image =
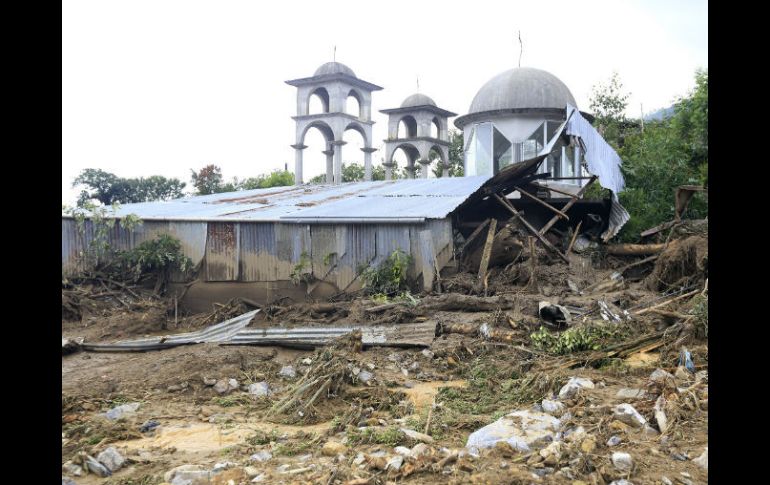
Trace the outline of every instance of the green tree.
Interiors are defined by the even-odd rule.
[[[223,178],[221,172],[221,168],[213,164],[209,164],[201,169],[197,172],[191,169],[191,177],[193,186],[197,189],[197,195],[206,195],[221,192]]]
[[[597,129],[608,142],[617,148],[622,145],[622,139],[621,132],[626,121],[625,112],[630,94],[623,91],[623,85],[617,72],[613,72],[608,82],[595,85],[592,89],[589,107],[595,117],[594,123]]]
[[[247,190],[294,185],[294,175],[292,172],[284,170],[275,170],[266,175],[263,174],[256,177],[252,177],[245,180],[238,186],[239,190]]]
[[[464,166],[463,159],[464,155],[463,148],[464,139],[461,131],[453,129],[449,131],[450,142],[449,153],[449,177],[462,177],[464,174]],[[440,177],[443,171],[440,163],[433,166],[433,172],[436,177]]]
[[[186,184],[175,178],[168,178],[161,176],[152,176],[145,178],[123,178],[100,169],[88,169],[83,170],[74,180],[72,187],[82,186],[77,205],[82,207],[91,200],[96,200],[105,205],[111,205],[117,203],[132,203],[171,199],[181,197]]]

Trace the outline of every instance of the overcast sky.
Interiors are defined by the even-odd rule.
[[[374,147],[382,149],[372,155],[376,164],[382,159],[387,117],[378,110],[398,107],[405,97],[417,91],[416,79],[419,75],[419,91],[432,97],[441,107],[464,115],[478,89],[492,76],[517,65],[519,56],[518,30],[524,43],[521,65],[545,69],[566,83],[581,109],[587,110],[592,85],[606,81],[615,70],[631,95],[627,115],[637,117],[663,107],[693,88],[695,68],[708,66],[708,1],[514,1],[390,0],[386,2],[346,1],[216,1],[168,0],[96,1],[68,0],[62,4],[62,198],[65,203],[75,202],[71,181],[83,168],[98,168],[126,177],[161,175],[180,178],[189,184],[190,172],[212,162],[220,166],[226,179],[249,177],[287,166],[293,171],[294,120],[297,90],[283,81],[312,75],[319,65],[332,60],[333,46],[337,46],[336,60],[351,67],[359,78],[385,87],[373,95]],[[324,171],[322,137],[311,129],[305,152],[305,180]],[[342,160],[363,162],[360,135],[349,131]]]

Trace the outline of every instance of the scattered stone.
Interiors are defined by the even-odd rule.
[[[258,483],[263,481],[267,478],[265,474],[263,473],[262,473],[258,475],[251,480],[251,483]]]
[[[149,432],[153,430],[161,424],[158,421],[154,420],[149,420],[147,421],[141,425],[140,430],[141,433],[145,433]]]
[[[668,428],[668,422],[667,417],[665,411],[666,401],[665,397],[661,394],[657,399],[654,406],[654,416],[658,426],[660,432],[665,433]]]
[[[618,480],[614,480],[614,481],[609,484],[611,485],[633,485],[633,483],[625,479],[622,479]]]
[[[640,399],[644,398],[646,392],[640,389],[626,388],[622,388],[616,393],[615,397],[621,399]]]
[[[558,395],[560,399],[568,399],[573,397],[582,389],[592,389],[595,387],[593,382],[589,379],[576,377],[571,377],[567,383],[561,388]]]
[[[202,379],[205,386],[210,387],[215,385],[217,381],[217,379],[213,378],[202,377],[204,378]]]
[[[642,430],[642,434],[645,436],[650,437],[654,437],[660,435],[660,432],[653,427],[648,424],[645,424]]]
[[[581,451],[584,453],[589,454],[593,452],[595,450],[596,446],[596,442],[594,438],[592,437],[587,437],[582,441],[581,446]]]
[[[111,420],[118,420],[133,414],[137,411],[140,406],[140,402],[134,402],[117,406],[107,411],[103,416]]]
[[[394,452],[402,456],[409,456],[411,452],[411,451],[408,447],[402,446],[398,446],[394,448]]]
[[[689,370],[688,372],[684,366],[678,366],[675,372],[674,376],[681,381],[684,381],[689,382],[692,378],[692,374],[690,374]]]
[[[630,454],[622,452],[614,452],[611,457],[612,464],[619,472],[627,473],[631,471],[633,467],[633,460]]]
[[[708,447],[706,447],[703,453],[698,457],[692,460],[696,465],[705,471],[708,471]]]
[[[218,394],[223,395],[231,392],[239,388],[237,380],[233,379],[219,379],[214,386],[214,389]]]
[[[268,461],[272,459],[272,455],[269,451],[265,450],[262,450],[250,456],[250,461],[264,462]]]
[[[293,366],[289,365],[285,366],[283,366],[279,372],[279,376],[285,378],[292,379],[296,377],[296,372]]]
[[[283,473],[285,472],[291,468],[291,465],[287,464],[283,464],[276,467],[276,471],[279,473]]]
[[[301,362],[302,364],[307,365],[311,365],[312,363],[312,359],[308,358],[304,358]]]
[[[74,476],[80,476],[83,474],[83,470],[80,466],[75,464],[71,461],[67,461],[62,467],[64,472]]]
[[[90,455],[86,455],[84,462],[85,467],[88,471],[97,475],[101,477],[106,477],[111,475],[112,473],[108,468],[103,465],[97,460]]]
[[[431,351],[427,349],[423,349],[421,353],[423,356],[429,359],[433,359],[434,355],[435,354]]]
[[[373,374],[365,370],[362,370],[358,375],[358,380],[366,384],[367,383],[371,381],[373,377]]]
[[[67,477],[62,476],[62,485],[78,485],[73,480]]]
[[[577,426],[577,427],[569,429],[564,433],[564,438],[569,442],[577,442],[582,440],[586,435],[585,428],[581,426]]]
[[[419,443],[412,448],[409,453],[409,457],[416,458],[423,456],[431,454],[431,448],[427,445],[423,443]]]
[[[397,471],[402,467],[404,460],[404,456],[396,455],[389,460],[385,466],[385,470],[393,471]]]
[[[108,447],[97,456],[97,460],[112,472],[114,472],[121,468],[125,462],[125,458],[113,447]]]
[[[649,379],[653,382],[659,384],[673,383],[675,381],[674,376],[670,373],[662,369],[657,369],[650,375]]]
[[[685,454],[680,453],[676,452],[672,452],[674,453],[671,453],[671,457],[675,460],[680,461],[688,461],[689,457]]]
[[[628,425],[617,420],[613,420],[610,424],[610,427],[612,430],[626,432],[626,433],[632,428]]]
[[[554,441],[546,447],[539,452],[540,456],[544,459],[544,464],[552,466],[557,464],[561,458],[562,454],[561,450],[562,444],[560,441]]]
[[[409,438],[416,441],[427,443],[433,443],[434,439],[430,436],[426,434],[422,433],[406,428],[400,428],[400,432],[401,431]]]
[[[208,406],[202,406],[199,413],[205,417],[208,417],[216,413],[216,412],[212,407]]]
[[[612,435],[608,440],[607,443],[606,443],[608,447],[611,447],[619,445],[622,441],[620,437],[616,435]]]
[[[249,393],[256,397],[262,397],[269,396],[271,393],[268,383],[264,381],[257,383],[253,383],[249,385],[248,390]]]
[[[164,479],[166,482],[183,481],[189,481],[192,483],[196,481],[209,480],[211,474],[204,466],[187,464],[179,466],[169,471],[164,474]]]
[[[243,468],[244,473],[250,478],[252,478],[256,476],[260,473],[258,469],[254,467],[250,466],[247,466]]]
[[[327,441],[323,446],[321,451],[324,456],[328,456],[332,457],[336,456],[340,454],[346,454],[347,450],[346,446],[336,441]]]
[[[668,477],[664,476],[661,477],[661,482],[665,485],[673,485],[673,483]]]
[[[359,452],[356,457],[353,461],[353,465],[357,466],[363,464],[366,460],[366,456],[361,452]]]
[[[639,428],[645,425],[647,421],[632,405],[625,403],[617,405],[614,409],[614,418],[621,422],[636,428]]]
[[[182,390],[182,386],[180,385],[171,385],[167,387],[167,392],[171,393],[176,392],[178,392]]]
[[[555,434],[561,426],[560,420],[548,414],[526,410],[520,410],[511,413],[484,427],[472,433],[468,438],[466,446],[469,450],[494,447],[498,441],[506,441],[514,448],[520,451],[528,452],[534,447],[540,448],[554,440]]]
[[[541,406],[544,412],[557,417],[561,416],[564,412],[565,408],[564,404],[558,401],[554,401],[545,399],[541,401]]]
[[[237,463],[229,462],[219,462],[221,463],[216,463],[211,471],[212,474],[216,474],[228,469],[233,468],[238,466],[238,464]]]

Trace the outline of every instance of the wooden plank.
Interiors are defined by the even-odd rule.
[[[463,248],[463,252],[466,252],[467,248],[469,248],[472,241],[474,241],[490,221],[492,219],[487,219],[477,227],[466,240]]]
[[[569,259],[563,254],[548,241],[528,222],[523,218],[508,200],[496,194],[493,194],[500,204],[511,212],[512,212],[514,216],[518,216],[520,220],[531,233],[541,241],[545,247],[558,255],[563,260],[569,264]]]
[[[493,218],[490,222],[486,240],[484,247],[478,275],[479,280],[484,281],[488,267],[493,242],[497,223],[497,220]]]
[[[658,244],[622,244],[610,245],[606,247],[606,254],[616,255],[637,256],[656,254],[662,252],[668,245],[664,243]]]
[[[575,194],[557,189],[554,188],[549,186],[545,186],[538,184],[531,184],[535,187],[539,189],[544,190],[555,192],[560,194],[565,195],[571,198],[574,197]]]
[[[571,251],[573,247],[582,225],[582,220],[581,220],[576,227],[568,247],[565,253],[566,254],[568,255]]]
[[[577,193],[573,195],[571,200],[562,208],[562,211],[566,213],[569,208],[576,203],[579,199],[597,178],[596,176],[592,176],[587,184],[580,189]],[[546,234],[555,223],[559,220],[559,216],[555,216],[538,232],[541,236]]]
[[[551,205],[531,194],[525,191],[518,186],[514,186],[514,189],[519,191],[523,195],[532,200],[547,208],[556,214],[560,217],[566,220],[569,220],[569,217],[563,212],[557,209]]]

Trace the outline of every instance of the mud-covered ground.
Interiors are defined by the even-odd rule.
[[[599,292],[578,290],[605,282],[612,272],[642,258],[574,258],[571,266],[541,258],[532,279],[521,267],[494,268],[486,294],[509,299],[505,308],[444,310],[430,308],[440,295],[420,295],[418,305],[398,305],[372,314],[365,309],[382,304],[360,295],[328,306],[313,302],[263,307],[251,327],[299,324],[319,325],[353,323],[390,324],[435,320],[440,333],[429,348],[360,348],[352,338],[344,338],[332,346],[312,350],[203,344],[139,353],[76,352],[62,357],[62,473],[79,485],[104,484],[378,483],[609,483],[623,479],[635,484],[707,483],[707,472],[696,460],[708,445],[708,349],[702,305],[707,299],[702,267],[704,240],[692,240],[677,249],[679,256],[661,255],[658,261],[628,270],[621,284],[599,285]],[[216,315],[174,315],[172,302],[161,299],[89,299],[85,289],[76,303],[77,312],[63,311],[62,336],[100,342],[186,331],[215,323],[247,309],[216,308]],[[528,451],[502,442],[488,448],[465,447],[471,434],[516,410],[558,419],[551,435],[531,442]],[[576,328],[598,322],[603,330],[579,350],[544,346],[532,333],[559,335],[564,331],[540,330],[539,300],[566,306],[575,312],[571,325]],[[126,460],[112,476],[102,477],[83,469],[86,456],[96,457],[111,446]],[[446,294],[484,295],[471,274],[460,274],[441,281]],[[630,312],[618,322],[605,322],[596,301],[606,301],[612,309]],[[140,406],[116,421],[103,416],[106,410],[136,402]],[[645,426],[617,413],[619,404],[629,404],[640,414]],[[587,378],[592,384],[573,393],[563,391],[571,377]],[[670,300],[662,292],[692,293],[696,293],[650,311],[637,312]],[[684,347],[691,353],[694,373],[677,366]],[[256,396],[248,386],[265,382],[270,394]],[[623,469],[624,457],[613,453],[630,454],[631,468]],[[477,333],[482,324],[497,332]],[[512,427],[526,424],[514,417]],[[288,365],[296,376],[285,376]]]

